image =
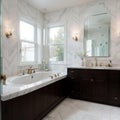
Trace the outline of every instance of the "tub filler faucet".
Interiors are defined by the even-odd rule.
[[[31,67],[27,69],[27,74],[30,74],[35,73],[35,69],[37,68],[32,68],[32,65]]]
[[[1,75],[1,80],[3,81],[3,85],[6,85],[6,79],[7,79],[6,75]]]

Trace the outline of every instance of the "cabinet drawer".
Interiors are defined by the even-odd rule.
[[[107,79],[107,76],[108,72],[103,70],[95,70],[91,69],[93,70],[87,69],[68,69],[68,76],[73,79],[74,79],[78,80],[76,79],[84,80],[89,80],[93,79],[97,81],[103,81]]]
[[[68,77],[73,78],[71,79],[78,78],[79,78],[80,74],[79,70],[75,69],[68,69]]]

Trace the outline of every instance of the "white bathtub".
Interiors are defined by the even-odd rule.
[[[17,85],[27,85],[37,82],[50,78],[52,78],[50,77],[56,73],[53,74],[52,72],[39,72],[32,74],[28,74],[24,75],[11,78],[7,80],[7,83],[9,83]]]
[[[64,73],[57,72],[53,72],[49,71],[51,72],[38,72],[33,74],[29,74],[18,76],[11,77],[7,79],[6,85],[3,85],[2,93],[1,95],[1,99],[4,101],[20,96],[28,93],[43,87],[50,84],[62,79],[66,77],[66,74]]]

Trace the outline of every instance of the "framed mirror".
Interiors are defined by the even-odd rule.
[[[84,36],[84,46],[85,56],[90,57],[106,57],[110,56],[110,49],[109,51],[110,47],[110,15],[106,12],[101,12],[103,13],[94,14],[89,16],[85,19]]]

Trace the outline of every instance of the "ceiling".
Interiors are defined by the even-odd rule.
[[[94,1],[92,0],[24,0],[36,8],[38,8],[40,11],[45,13],[54,11],[65,8],[76,6],[90,1]]]

